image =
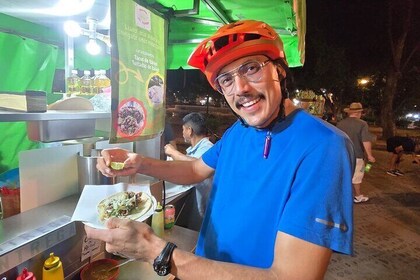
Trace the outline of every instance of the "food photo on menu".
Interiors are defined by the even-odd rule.
[[[133,97],[123,101],[120,106],[118,110],[118,132],[123,136],[127,136],[127,137],[139,135],[145,127],[146,121],[146,112],[142,102]]]
[[[154,106],[163,104],[164,96],[163,79],[157,75],[154,75],[150,80],[148,86],[148,97]]]

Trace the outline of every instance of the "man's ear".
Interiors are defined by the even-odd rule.
[[[281,80],[285,79],[286,75],[286,71],[279,65],[276,65],[278,76],[279,74],[279,80]]]

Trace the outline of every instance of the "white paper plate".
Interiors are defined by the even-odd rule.
[[[155,198],[151,195],[150,190],[150,185],[148,184],[138,185],[122,183],[112,185],[86,185],[83,189],[83,191],[80,197],[75,210],[72,217],[72,221],[80,221],[87,225],[95,228],[104,229],[106,228],[104,224],[100,221],[97,209],[97,206],[99,202],[113,194],[124,191],[144,192],[152,197],[152,207],[144,215],[140,217],[137,221],[143,221],[150,217],[154,212],[157,206],[157,202]]]

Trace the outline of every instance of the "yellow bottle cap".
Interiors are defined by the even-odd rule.
[[[61,259],[53,254],[55,253],[50,253],[50,257],[44,261],[44,266],[46,269],[50,269],[55,267],[59,265],[60,260]]]

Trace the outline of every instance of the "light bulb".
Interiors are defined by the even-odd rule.
[[[64,29],[67,35],[71,37],[78,37],[81,35],[82,31],[80,26],[77,22],[70,20],[69,20],[64,23]]]
[[[86,49],[89,54],[94,55],[98,55],[100,53],[101,49],[99,45],[97,44],[96,40],[92,39],[89,39],[89,41],[87,45],[86,44]]]

